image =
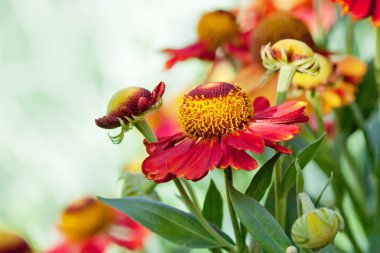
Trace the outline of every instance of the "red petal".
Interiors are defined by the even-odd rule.
[[[258,122],[252,122],[249,127],[249,129],[255,132],[260,134],[265,140],[265,141],[276,142],[285,141],[291,139],[298,133],[300,128],[296,125],[276,124],[272,123]]]
[[[227,144],[232,147],[241,150],[247,150],[251,151],[255,153],[261,153],[263,152],[265,148],[265,144],[263,138],[255,132],[249,131],[249,129],[248,129],[244,131],[239,131],[233,134],[228,135],[226,138]]]
[[[179,61],[184,61],[190,58],[198,58],[204,60],[214,60],[215,58],[215,52],[208,51],[208,47],[206,43],[200,42],[196,42],[186,47],[179,49],[164,49],[163,51],[164,53],[168,53],[170,55],[170,59],[166,62],[165,67],[166,69],[170,69],[172,67]]]
[[[376,0],[374,0],[372,14],[372,20],[374,25],[376,26],[380,26],[380,1]]]
[[[286,154],[291,154],[291,150],[288,149],[283,146],[277,144],[273,142],[267,141],[265,142],[267,146],[272,148],[279,152]]]
[[[71,246],[69,242],[64,242],[55,247],[51,249],[46,251],[46,253],[69,253],[73,252],[71,250]]]
[[[90,253],[88,252],[95,253],[104,253],[107,247],[111,241],[110,240],[107,236],[96,236],[85,242],[79,252],[80,253]],[[70,251],[71,253],[77,251]]]
[[[165,150],[155,152],[148,157],[143,161],[142,167],[142,171],[148,179],[151,179],[158,183],[166,182],[176,177],[168,171],[168,161],[177,159],[181,155],[188,152],[190,148],[194,145],[194,141],[190,139],[187,139],[173,147],[169,148]]]
[[[264,97],[258,97],[254,100],[253,105],[253,106],[255,114],[256,114],[256,112],[262,111],[270,107],[270,103],[269,100]]]
[[[378,1],[376,0],[349,0],[351,1],[346,1],[348,5],[348,13],[349,11],[352,15],[354,19],[360,19],[368,17],[370,15],[371,7],[371,2],[374,1]]]
[[[167,149],[172,147],[177,143],[183,140],[183,139],[187,137],[182,133],[177,133],[175,134],[170,136],[160,137],[157,142],[149,143],[145,140],[144,141],[145,147],[146,145],[146,150],[148,154],[153,154],[157,152],[160,152]]]
[[[227,145],[227,141],[223,138],[222,143],[223,155],[221,160],[218,166],[220,168],[226,168],[229,166],[233,167],[235,169],[241,169],[249,171],[254,169],[258,167],[257,161],[250,156],[243,150],[239,150]]]
[[[202,140],[197,143],[193,146],[185,153],[177,157],[168,161],[168,168],[169,172],[176,175],[176,177],[183,177],[189,180],[197,181],[207,175],[208,171],[214,169],[218,164],[222,156],[222,151],[221,146],[218,139],[213,139],[209,140]]]
[[[255,119],[259,122],[263,121],[268,122],[273,122],[287,124],[291,123],[306,122],[309,118],[303,114],[305,109],[306,103],[301,101],[288,101],[280,105],[266,108],[260,111],[260,109],[264,108],[260,106],[260,103],[258,103],[259,107],[258,108],[254,107],[254,115]],[[257,104],[254,102],[254,106]]]
[[[154,89],[152,92],[152,104],[154,104],[158,101],[156,100],[163,95],[165,91],[165,84],[164,82],[160,82]]]

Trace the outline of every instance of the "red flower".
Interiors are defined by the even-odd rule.
[[[203,15],[199,21],[197,29],[198,40],[194,43],[179,49],[164,49],[163,52],[168,53],[170,57],[165,64],[165,68],[169,69],[179,61],[184,61],[190,58],[197,58],[203,60],[213,61],[216,57],[216,50],[222,47],[225,53],[232,55],[244,62],[249,61],[248,44],[248,33],[239,33],[239,27],[236,21],[236,17],[230,12],[220,10],[218,11],[209,12]]]
[[[99,201],[93,198],[84,198],[72,204],[63,212],[59,226],[60,229],[67,239],[62,243],[52,249],[48,250],[47,253],[103,253],[112,242],[117,244],[122,247],[132,250],[138,250],[143,248],[143,243],[145,238],[149,231],[124,214],[103,204]]]
[[[262,97],[256,99],[252,105],[246,93],[236,85],[220,82],[202,84],[185,95],[179,111],[180,124],[185,132],[161,138],[156,143],[145,143],[149,157],[145,159],[142,165],[143,172],[147,178],[159,183],[168,181],[176,177],[183,177],[189,180],[197,181],[207,175],[208,171],[216,168],[226,168],[230,166],[236,169],[251,170],[257,168],[257,163],[246,151],[257,153],[262,153],[266,145],[282,153],[290,153],[291,151],[277,143],[293,138],[298,132],[300,128],[293,123],[304,122],[309,119],[304,114],[305,102],[289,101],[278,106],[270,107],[268,100]]]
[[[363,19],[369,17],[371,17],[373,22],[375,26],[379,26],[380,24],[380,1],[378,0],[333,0],[342,6],[342,12],[343,14],[350,13],[354,20]]]

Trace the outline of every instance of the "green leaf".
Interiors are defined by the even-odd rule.
[[[171,242],[189,248],[209,248],[222,247],[200,224],[196,218],[192,215],[154,200],[147,199],[139,197],[124,197],[126,198],[112,199],[98,198],[104,203],[113,207],[126,214],[139,223],[158,235]],[[223,232],[216,228],[213,228],[221,235],[231,241]]]
[[[278,153],[275,155],[266,162],[259,170],[253,178],[245,193],[247,195],[259,201],[261,200],[268,188],[271,183],[272,179],[272,175],[273,169],[277,161],[281,154],[282,153]]]
[[[324,139],[325,135],[325,133],[323,133],[318,139],[313,142],[303,149],[291,163],[287,169],[286,169],[281,186],[281,190],[282,194],[286,195],[294,184],[295,183],[296,175],[296,171],[295,162],[298,158],[298,162],[301,169],[303,169],[307,164],[312,159],[319,149]]]
[[[269,212],[254,199],[250,197],[239,192],[232,187],[231,188],[230,193],[231,200],[235,210],[240,220],[247,230],[253,236],[254,240],[258,242],[266,252],[272,253],[285,252],[288,246],[292,245],[290,240],[280,226]]]
[[[221,228],[222,224],[223,216],[223,202],[222,197],[215,184],[211,179],[210,185],[205,198],[202,212],[204,217],[210,222],[217,226],[217,227]]]

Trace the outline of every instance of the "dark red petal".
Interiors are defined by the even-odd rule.
[[[272,148],[279,152],[283,153],[284,154],[290,154],[292,153],[291,150],[288,149],[283,146],[277,144],[273,142],[267,141],[265,142],[267,146]]]
[[[89,252],[94,253],[104,253],[107,247],[111,241],[107,236],[102,236],[104,235],[100,236],[97,236],[90,239],[83,243],[83,244],[80,250],[78,251],[70,251],[70,252],[89,253]]]
[[[195,144],[193,140],[187,139],[173,147],[167,149],[160,152],[156,152],[152,154],[143,161],[142,166],[142,171],[148,179],[154,180],[155,182],[159,183],[168,181],[174,178],[174,175],[168,171],[168,162],[172,160],[176,160],[181,155],[188,152],[191,147]]]
[[[117,117],[109,116],[104,116],[101,118],[99,118],[95,120],[96,125],[102,128],[109,129],[111,129],[116,128],[121,126],[119,119]]]
[[[165,63],[165,68],[168,69],[172,68],[178,61],[184,61],[190,58],[196,58],[204,60],[214,60],[215,58],[215,52],[212,52],[208,50],[208,46],[206,43],[202,42],[196,42],[186,47],[179,49],[164,49],[163,52],[169,54],[170,56],[169,60]]]
[[[138,100],[138,107],[139,113],[145,112],[145,111],[149,109],[152,104],[151,105],[151,101],[147,101],[149,100],[145,97],[140,97]]]
[[[168,168],[169,172],[176,175],[176,177],[183,177],[188,180],[198,181],[207,175],[208,171],[214,169],[218,164],[222,156],[222,150],[219,142],[217,138],[213,139],[202,140],[197,143],[193,146],[186,152],[174,159],[168,160]]]
[[[151,105],[155,104],[160,96],[161,97],[162,97],[165,91],[165,84],[164,82],[160,82],[154,89],[152,92],[152,98]]]
[[[225,139],[222,140],[222,145],[223,155],[221,160],[218,165],[219,168],[226,168],[229,166],[233,167],[235,169],[241,169],[249,171],[255,169],[258,165],[256,160],[254,159],[243,150],[238,150],[230,146],[228,146]]]
[[[293,125],[279,124],[260,122],[253,122],[249,125],[249,129],[259,134],[263,137],[265,141],[276,142],[284,141],[292,139],[299,131],[301,129],[297,125]]]
[[[148,154],[153,154],[157,152],[160,152],[167,149],[172,147],[177,143],[183,140],[183,139],[187,137],[182,133],[181,132],[170,136],[160,137],[159,137],[157,142],[149,143],[145,140],[144,141],[145,147],[146,145],[146,150]]]
[[[374,25],[376,26],[380,26],[380,1],[376,0],[374,0],[372,13],[372,20]]]
[[[246,131],[239,131],[235,133],[231,134],[230,134],[226,137],[227,145],[240,150],[247,150],[251,151],[255,153],[261,153],[263,152],[265,148],[265,144],[263,138],[258,134],[249,130],[249,129],[244,130]]]

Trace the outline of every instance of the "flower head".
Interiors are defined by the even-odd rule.
[[[165,182],[177,177],[183,177],[189,180],[197,181],[207,175],[208,171],[216,168],[226,168],[230,166],[236,169],[251,170],[257,168],[257,163],[246,151],[257,153],[262,153],[266,145],[280,152],[289,153],[291,151],[276,143],[293,138],[300,128],[293,123],[304,122],[308,119],[304,114],[305,103],[291,101],[271,108],[268,101],[264,98],[257,98],[252,106],[251,101],[244,91],[237,85],[221,82],[213,82],[197,86],[186,95],[179,110],[179,120],[184,132],[177,133],[171,136],[160,138],[157,142],[149,143],[145,142],[149,157],[145,159],[142,165],[143,172],[147,178],[159,182]]]
[[[197,29],[197,33],[199,41],[206,43],[209,48],[214,50],[220,46],[224,43],[233,40],[237,36],[239,32],[239,28],[236,22],[235,16],[231,13],[226,11],[219,10],[217,11],[209,12],[202,15],[198,23]]]
[[[26,241],[21,237],[13,233],[8,232],[0,231],[0,252],[3,253],[31,253],[32,251],[30,247]]]
[[[273,44],[280,40],[287,39],[292,39],[301,41],[307,44],[311,48],[316,48],[308,28],[305,23],[301,20],[287,13],[283,12],[279,12],[269,16],[263,19],[252,32],[250,36],[250,49],[253,61],[261,63],[261,57],[260,50],[262,45],[266,45],[269,43]]]
[[[50,253],[69,253],[73,251],[83,253],[87,252],[100,253],[105,252],[106,248],[112,241],[120,246],[133,250],[142,248],[144,239],[147,233],[146,229],[138,224],[127,216],[105,205],[99,201],[93,198],[84,198],[75,202],[65,209],[61,216],[58,227],[62,232],[66,239],[63,243],[48,251]]]
[[[227,54],[235,56],[238,60],[245,61],[249,60],[248,47],[248,33],[240,33],[236,18],[231,12],[220,10],[205,13],[200,19],[197,28],[197,41],[183,48],[177,49],[166,49],[162,50],[170,56],[165,65],[166,69],[169,69],[179,61],[184,61],[190,58],[198,58],[198,59],[211,61],[216,58],[216,50],[222,47]]]
[[[319,72],[319,67],[316,56],[311,48],[305,43],[301,41],[292,39],[284,39],[276,42],[272,47],[270,43],[262,47],[261,52],[261,56],[263,61],[263,65],[268,69],[272,70],[276,70],[280,68],[285,65],[291,65],[295,67],[298,72],[306,73],[310,75],[315,75]]]
[[[114,94],[109,103],[107,109],[106,116],[104,116],[95,120],[96,124],[101,128],[110,129],[121,127],[121,133],[115,137],[111,137],[111,140],[115,143],[120,143],[123,138],[124,132],[129,130],[137,123],[144,120],[146,115],[158,109],[162,103],[162,96],[165,90],[165,84],[161,81],[152,92],[151,92],[144,88],[138,87],[128,87],[120,90]]]
[[[292,227],[292,238],[295,243],[300,247],[306,249],[317,250],[324,247],[330,243],[333,242],[338,232],[344,230],[344,223],[343,219],[339,213],[327,208],[320,208],[304,214],[299,218],[295,222]]]
[[[380,2],[377,0],[359,1],[361,0],[333,0],[342,6],[342,14],[345,14],[350,13],[353,19],[356,20],[362,19],[366,18],[371,17],[374,25],[376,26],[380,26]]]

